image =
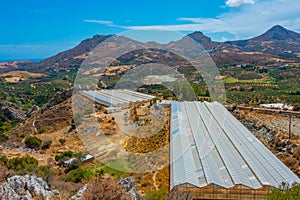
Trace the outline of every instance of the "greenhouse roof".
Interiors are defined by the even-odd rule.
[[[254,189],[262,188],[264,186],[268,186],[279,187],[283,182],[291,184],[295,182],[300,183],[300,179],[270,151],[220,103],[215,102],[211,103],[203,102],[173,102],[171,106],[170,154],[170,187],[185,184],[190,184],[196,187],[204,187],[208,185],[213,184],[226,188],[231,188],[237,185],[242,185]]]

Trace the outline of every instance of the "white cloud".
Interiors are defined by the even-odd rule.
[[[300,15],[299,17],[300,4],[294,0],[263,0],[254,2],[257,2],[244,7],[243,6],[238,9],[234,9],[213,18],[197,18],[181,17],[176,20],[187,23],[181,24],[159,25],[141,26],[122,26],[114,25],[112,21],[92,20],[84,20],[87,22],[91,22],[105,24],[109,26],[114,26],[126,29],[158,30],[190,31],[201,31],[208,35],[211,33],[218,33],[227,32],[234,35],[235,39],[246,39],[261,34],[274,25],[278,24],[295,31],[300,32]],[[241,2],[247,2],[246,0]]]
[[[84,20],[84,22],[92,23],[96,23],[105,25],[110,26],[114,26],[113,22],[112,21],[100,20]]]
[[[258,1],[254,4],[250,5],[246,7],[242,7],[237,10],[232,10],[226,13],[224,13],[214,18],[191,18],[183,17],[176,19],[179,21],[185,21],[188,23],[178,25],[156,26],[149,26],[153,29],[156,28],[161,29],[165,28],[177,31],[193,31],[198,30],[208,34],[213,33],[228,32],[235,35],[236,39],[243,39],[255,36],[262,33],[274,25],[278,24],[295,31],[300,31],[300,15],[299,17],[300,4],[293,0],[267,0],[265,1]],[[130,28],[140,28],[135,25],[135,27],[127,27]],[[146,29],[146,26],[141,26],[141,28]]]
[[[225,2],[228,7],[238,7],[245,4],[253,4],[257,1],[255,0],[226,0],[226,2]]]

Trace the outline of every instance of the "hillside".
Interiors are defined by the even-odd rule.
[[[200,99],[206,98],[205,96],[208,92],[198,71],[196,73],[194,68],[180,56],[161,50],[161,46],[167,48],[185,41],[186,37],[192,38],[206,49],[218,67],[227,91],[228,102],[233,103],[242,103],[256,105],[262,102],[267,102],[282,101],[296,105],[299,105],[299,81],[298,77],[300,73],[298,57],[300,50],[300,38],[299,34],[288,30],[278,25],[273,27],[260,36],[246,40],[226,42],[216,42],[199,31],[192,33],[180,40],[172,42],[166,45],[154,44],[151,50],[140,49],[123,55],[108,69],[102,74],[95,69],[90,72],[95,76],[101,76],[101,80],[105,82],[108,87],[113,87],[122,75],[127,71],[133,69],[138,65],[156,62],[176,68],[179,73],[183,73],[189,82],[194,82],[201,81],[194,88]],[[76,77],[77,71],[83,61],[96,46],[113,35],[95,35],[94,37],[84,40],[74,48],[60,53],[56,55],[36,63],[27,61],[11,62],[0,63],[0,83],[0,107],[6,108],[7,102],[13,103],[13,107],[19,109],[23,115],[29,112],[32,106],[36,105],[41,106],[51,99],[56,93],[72,86]],[[163,97],[172,97],[171,91],[164,91]],[[131,39],[131,44],[137,47],[140,43]],[[248,98],[243,95],[244,91],[248,91]],[[16,71],[13,73],[3,73],[7,71]],[[151,90],[158,94],[162,91]],[[107,55],[112,50],[108,50]],[[6,121],[5,116],[3,121]]]
[[[264,53],[269,54],[283,58],[295,58],[299,56],[300,51],[299,47],[300,43],[300,34],[289,30],[281,26],[276,25],[261,35],[247,40],[243,40],[230,42],[225,42],[224,45],[230,45],[226,48],[231,49],[236,47],[239,51],[243,52],[260,52]]]
[[[41,61],[37,63],[32,63],[24,67],[22,67],[22,69],[35,72],[52,73],[56,73],[62,71],[77,71],[78,68],[82,62],[87,56],[95,47],[106,39],[110,37],[112,35],[96,35],[92,37],[94,38],[89,38],[83,41],[72,49],[62,52],[56,55]]]
[[[151,121],[148,106],[143,106],[139,109],[131,107],[128,115],[122,112],[119,116],[105,113],[102,105],[96,105],[96,114],[84,113],[72,113],[72,89],[79,66],[95,47],[111,35],[97,35],[92,38],[86,39],[72,49],[63,52],[37,63],[26,61],[1,63],[0,69],[4,69],[0,75],[0,172],[0,180],[18,174],[36,173],[40,177],[44,178],[51,188],[59,190],[62,198],[66,199],[75,194],[87,183],[89,190],[93,188],[104,193],[105,189],[97,187],[99,182],[107,182],[111,191],[118,190],[121,194],[123,189],[116,185],[116,179],[132,175],[136,181],[134,185],[143,194],[159,188],[169,188],[169,168],[165,167],[155,171],[139,174],[132,174],[125,171],[133,167],[126,160],[120,159],[108,164],[117,167],[122,167],[121,171],[102,164],[96,159],[81,164],[80,159],[88,153],[85,147],[89,147],[96,152],[89,152],[97,157],[114,155],[120,144],[124,150],[133,153],[141,153],[150,152],[168,143],[170,121],[166,122],[159,133],[148,139],[130,136],[120,139],[122,131],[117,122],[117,117],[134,119],[142,124],[143,128],[138,129],[140,133],[145,135],[150,132],[148,125]],[[248,40],[228,42],[216,42],[199,31],[188,35],[204,47],[210,54],[218,66],[221,76],[213,78],[223,81],[226,91],[226,102],[230,104],[244,104],[251,107],[249,113],[235,111],[242,122],[246,120],[246,124],[252,124],[258,117],[275,124],[279,121],[286,129],[288,116],[270,115],[252,112],[254,107],[262,103],[284,102],[294,105],[297,110],[300,106],[300,92],[299,88],[300,66],[297,55],[300,51],[300,45],[299,34],[288,30],[280,26],[275,26],[262,35]],[[98,72],[98,68],[93,68],[87,72],[86,76],[99,76],[100,80],[106,83],[107,87],[112,88],[128,70],[135,69],[139,64],[154,63],[160,63],[173,67],[188,80],[198,100],[210,100],[210,92],[200,74],[188,62],[178,55],[160,49],[163,45],[155,43],[152,48],[133,51],[122,56],[103,73]],[[296,173],[300,174],[299,161],[299,136],[293,136],[292,144],[287,140],[286,132],[278,132],[274,132],[271,143],[266,143],[272,151]],[[140,88],[145,92],[163,99],[177,99],[172,91],[161,84],[145,84]],[[256,123],[252,128],[254,133],[258,133],[262,130],[269,131],[268,122],[264,123]],[[105,135],[96,133],[83,135],[77,134],[82,130],[92,131],[98,126],[105,131]],[[73,116],[82,116],[85,121],[75,128]],[[165,45],[165,47],[184,42],[184,38]],[[294,130],[298,128],[299,117],[295,117],[293,123]],[[64,162],[70,159],[76,159],[74,165],[65,165]],[[109,138],[110,145],[101,144],[103,137]],[[88,122],[97,119],[97,126],[89,126]],[[138,41],[131,41],[131,45],[142,46]],[[265,143],[264,135],[256,135]],[[164,120],[156,117],[154,122],[161,122]],[[278,138],[283,140],[285,144],[277,142]],[[169,109],[164,110],[169,115]],[[169,158],[161,156],[162,160]],[[274,113],[281,112],[275,109]],[[110,54],[110,50],[104,53]]]
[[[219,65],[225,62],[228,62],[239,64],[248,63],[254,60],[258,60],[261,63],[271,59],[278,58],[295,60],[299,60],[300,48],[300,34],[289,30],[281,26],[276,25],[261,35],[256,37],[245,40],[221,42],[216,42],[199,31],[194,32],[188,35],[206,49],[210,54],[218,66]],[[63,71],[76,71],[82,62],[93,49],[99,44],[112,35],[95,35],[94,37],[84,40],[74,48],[60,53],[56,55],[36,63],[25,62],[13,63],[13,65],[16,69],[19,69],[42,73],[57,73]],[[250,55],[249,52],[256,52]],[[231,59],[226,59],[227,56]],[[1,65],[6,65],[3,62]],[[9,69],[13,69],[11,66]]]

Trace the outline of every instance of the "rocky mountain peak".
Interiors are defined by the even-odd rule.
[[[255,40],[266,41],[272,41],[270,40],[279,41],[286,41],[288,40],[296,42],[300,42],[300,34],[297,33],[289,30],[279,25],[276,25],[274,26],[268,30],[263,34],[262,35],[255,38],[254,38]]]
[[[188,34],[188,36],[195,40],[197,42],[201,44],[208,44],[212,43],[212,41],[210,37],[206,36],[201,32],[200,31],[196,31],[190,34]]]

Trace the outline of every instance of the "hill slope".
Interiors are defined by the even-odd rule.
[[[112,35],[96,35],[92,37],[94,38],[89,38],[85,40],[83,40],[80,44],[73,48],[69,50],[60,53],[56,55],[41,61],[41,62],[36,63],[28,65],[23,69],[36,72],[43,72],[54,73],[62,71],[77,71],[78,67],[81,63],[94,48],[99,44]]]
[[[245,40],[222,42],[215,42],[201,32],[197,31],[188,35],[189,36],[205,48],[211,55],[217,64],[226,62],[237,63],[239,64],[248,62],[252,60],[259,60],[257,55],[249,55],[245,56],[242,54],[249,52],[262,53],[265,59],[273,57],[278,57],[280,58],[298,60],[300,53],[300,34],[286,29],[282,26],[276,25],[261,35],[251,39]],[[69,50],[60,53],[54,56],[37,63],[29,63],[28,65],[22,66],[22,69],[42,73],[55,73],[61,71],[76,71],[81,63],[96,46],[112,35],[95,35],[94,37],[85,40],[75,47]]]
[[[295,58],[300,52],[300,34],[297,33],[284,28],[283,26],[276,25],[261,35],[257,37],[246,40],[235,41],[231,42],[225,42],[224,44],[229,46],[226,48],[231,49],[236,48],[242,52],[260,52],[265,53],[284,58]]]

